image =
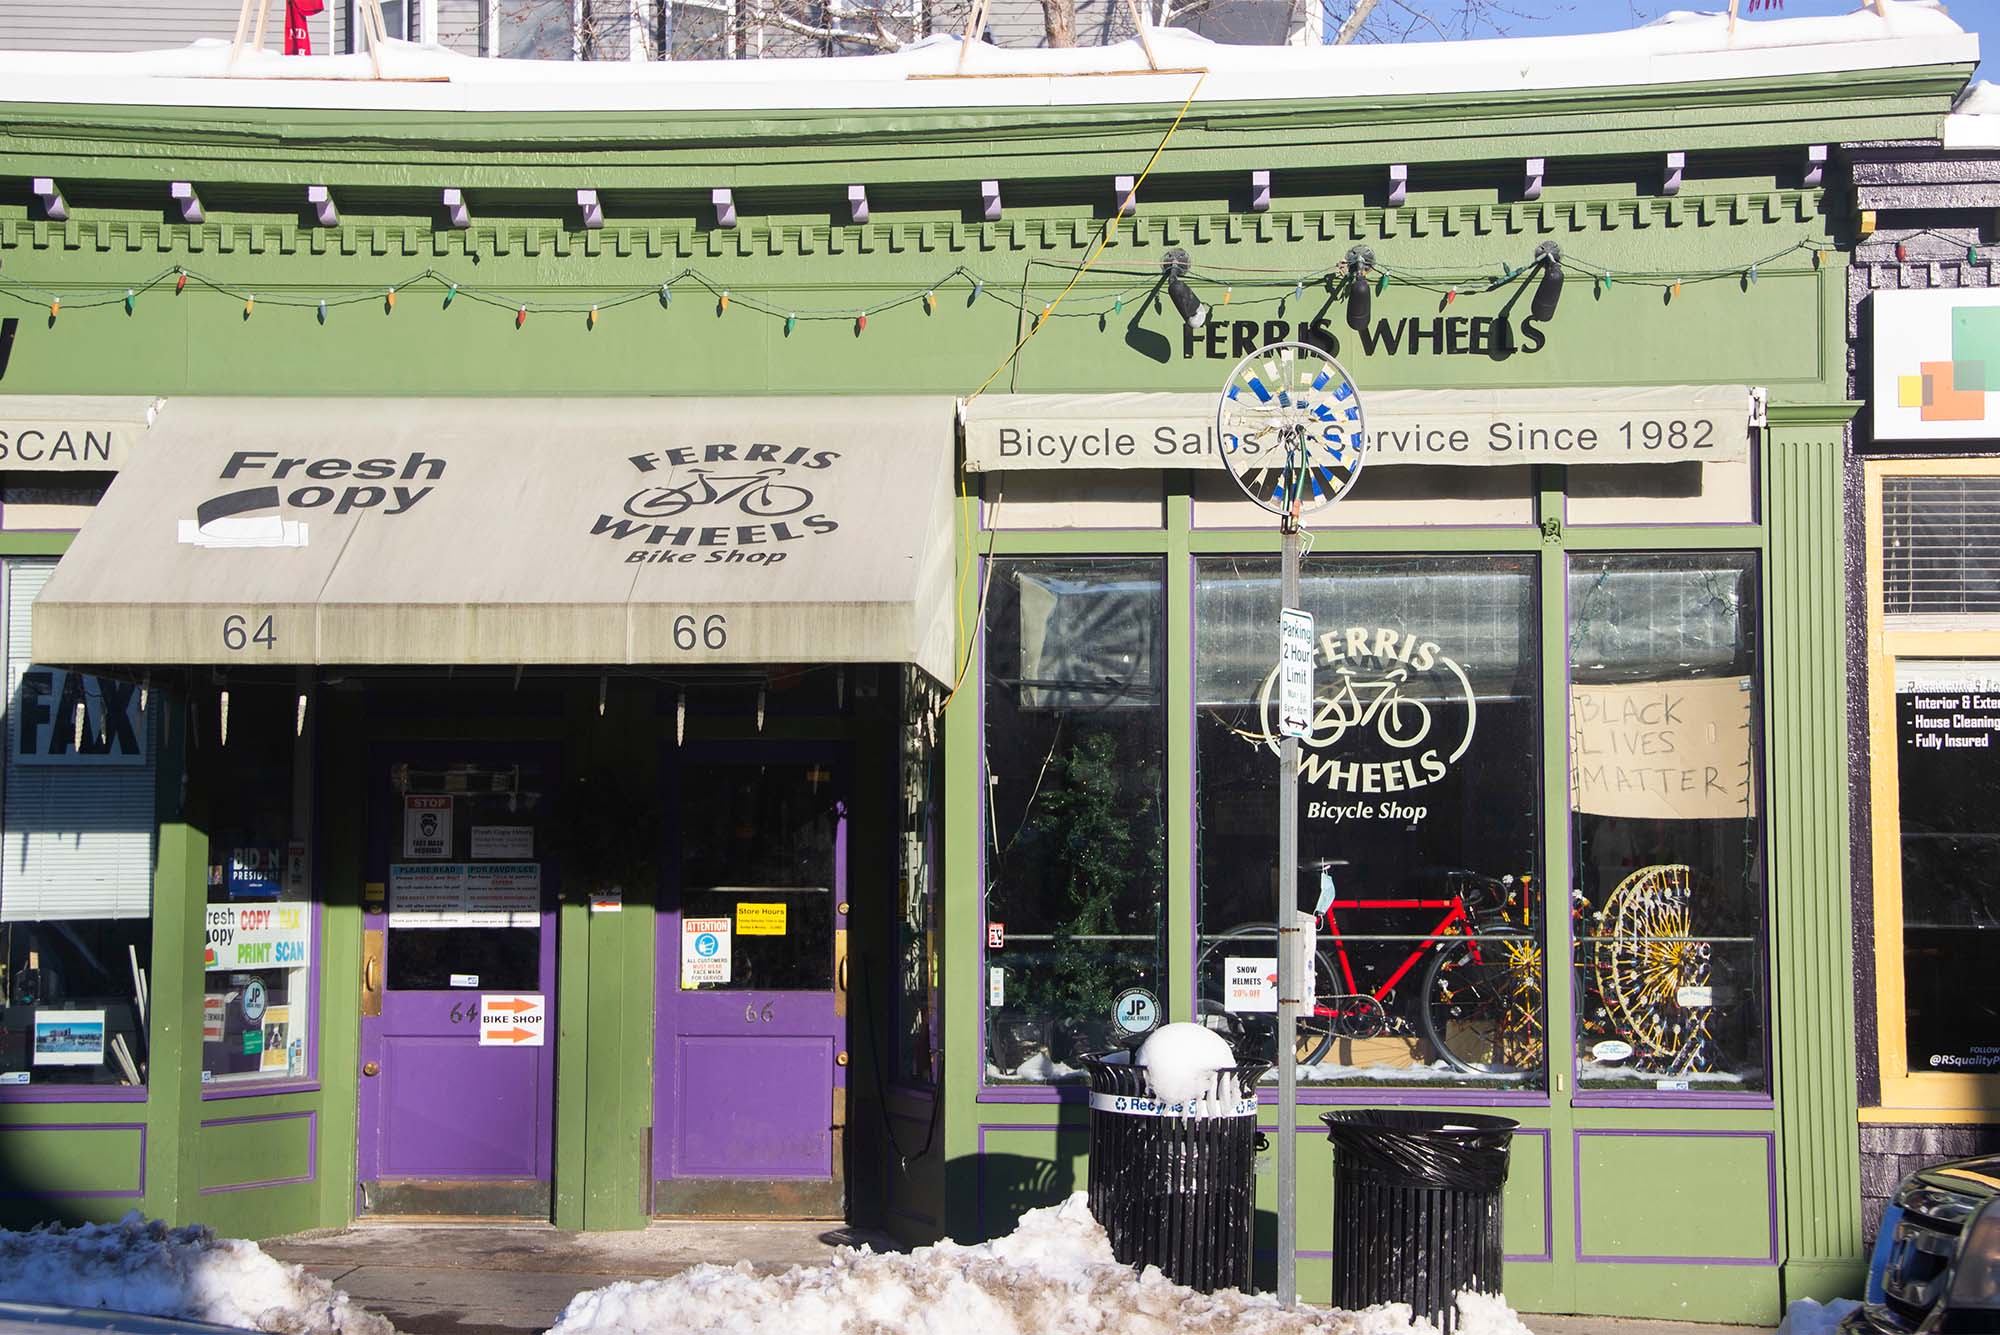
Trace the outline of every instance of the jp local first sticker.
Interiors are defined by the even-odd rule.
[[[707,984],[728,984],[732,976],[731,952],[732,924],[728,917],[686,918],[682,922],[681,983],[684,990]]]
[[[479,1046],[544,1046],[546,1023],[545,998],[540,994],[482,994],[479,999]]]

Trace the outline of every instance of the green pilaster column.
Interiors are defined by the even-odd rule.
[[[1851,908],[1847,885],[1846,787],[1830,777],[1846,774],[1842,491],[1842,407],[1784,415],[1808,420],[1791,426],[1777,409],[1763,467],[1770,533],[1765,613],[1769,711],[1766,726],[1771,962],[1785,1300],[1857,1294],[1863,1279],[1852,999]]]

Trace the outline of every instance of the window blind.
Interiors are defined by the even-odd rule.
[[[3,735],[7,746],[0,825],[0,921],[142,918],[149,916],[154,858],[155,763],[151,712],[140,723],[144,763],[21,763],[21,685],[32,663],[31,612],[34,601],[56,566],[53,560],[18,560],[5,562],[3,603],[7,687]],[[74,726],[66,719],[57,719],[55,727]]]
[[[2000,477],[1885,477],[1882,506],[1883,607],[1885,615],[2000,614]]]

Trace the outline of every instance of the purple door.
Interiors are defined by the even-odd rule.
[[[840,1125],[844,1120],[846,1036],[844,984],[847,813],[831,752],[801,747],[741,745],[723,751],[669,753],[667,785],[675,813],[668,832],[659,943],[654,1210],[663,1214],[840,1216],[843,1208]]]
[[[369,873],[365,896],[357,1205],[367,1213],[548,1217],[551,1205],[556,875],[543,845],[555,766],[547,752],[434,744],[374,750],[370,765]]]

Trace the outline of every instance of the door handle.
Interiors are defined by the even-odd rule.
[[[373,1077],[378,1075],[380,1068],[378,1062],[370,1061],[363,1065],[362,1072],[364,1076]]]
[[[837,969],[837,989],[844,993],[848,988],[848,971],[847,960],[844,955],[838,962]]]
[[[363,1017],[379,1017],[382,1012],[385,942],[385,932],[381,930],[365,930],[363,934],[360,1011]]]

